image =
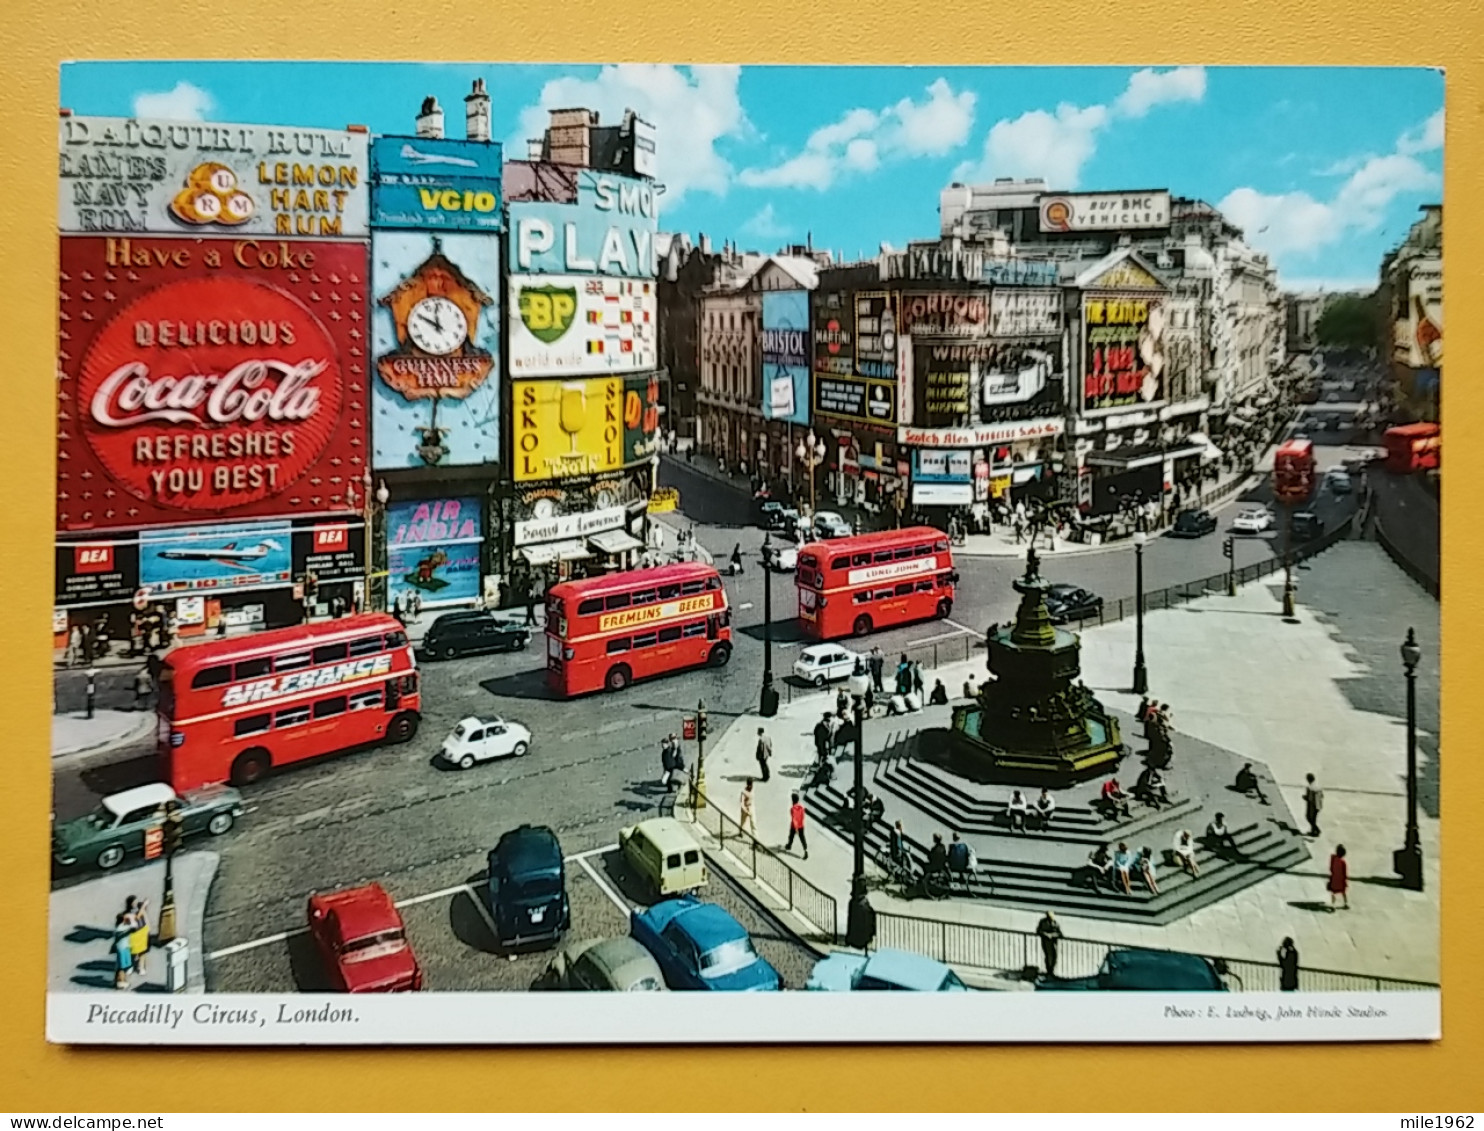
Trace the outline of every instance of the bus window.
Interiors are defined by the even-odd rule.
[[[871,556],[869,553],[860,553],[852,556],[851,561],[851,565],[857,567],[866,566],[870,564]]]
[[[375,654],[381,650],[381,636],[376,636],[353,639],[348,646],[349,658],[355,658]]]
[[[719,577],[713,576],[706,579],[706,590],[720,590],[722,585]]]
[[[236,720],[234,727],[234,736],[239,738],[255,734],[266,733],[271,727],[271,716],[268,712],[243,718]]]
[[[275,727],[280,729],[301,724],[310,721],[310,708],[306,705],[288,708],[278,711],[275,716],[274,723]]]
[[[616,610],[626,608],[630,605],[630,596],[626,593],[608,596],[605,601],[604,606],[607,610]]]
[[[934,587],[934,582],[930,579],[916,582],[916,591],[923,592],[931,591]]]
[[[638,591],[632,594],[631,600],[633,605],[653,604],[657,599],[656,590],[650,589]]]
[[[411,695],[416,693],[418,689],[418,675],[415,671],[402,677],[401,692],[405,695]]]
[[[895,596],[901,596],[912,593],[915,585],[911,582],[904,582],[896,585],[895,590]]]
[[[893,557],[893,553],[889,550],[885,550],[874,553],[873,557],[873,563],[878,564],[889,563]]]
[[[940,553],[948,552],[949,548],[948,542],[945,540],[939,540],[934,543],[934,551]]]
[[[311,661],[310,653],[308,651],[277,656],[274,661],[274,671],[280,673],[298,670],[309,666]]]
[[[241,681],[261,677],[269,674],[272,669],[272,662],[270,658],[265,657],[237,663],[234,668],[234,680]]]
[[[659,600],[665,601],[677,598],[680,594],[680,586],[675,584],[660,586],[659,593]]]
[[[886,600],[892,598],[895,592],[890,588],[876,590],[873,595],[874,599],[879,600]]]
[[[933,553],[932,545],[926,544],[914,547],[912,551],[912,556],[917,557],[926,557]]]
[[[714,640],[719,638],[720,618],[714,615],[707,618],[706,623],[706,634],[708,639]]]
[[[604,602],[602,598],[595,597],[584,600],[579,603],[577,613],[581,616],[594,615],[600,613],[603,609]]]
[[[192,689],[198,689],[209,688],[223,685],[232,682],[232,667],[226,664],[202,669],[193,677],[191,685]]]
[[[681,629],[678,627],[667,627],[659,631],[658,638],[659,643],[669,643],[677,641],[681,639]]]
[[[349,703],[350,710],[354,711],[378,708],[382,701],[382,692],[378,689],[373,689],[356,693],[350,696]]]
[[[313,664],[318,665],[347,660],[347,646],[343,643],[322,645],[313,649]]]
[[[313,706],[313,717],[317,719],[329,717],[346,712],[347,702],[346,696],[338,696],[317,702]]]
[[[400,681],[396,678],[385,681],[387,710],[394,711],[400,706],[401,695],[400,688]]]
[[[705,587],[704,582],[701,581],[685,582],[681,587],[681,594],[689,596],[701,593]]]
[[[690,638],[706,635],[706,627],[704,622],[697,622],[697,623],[686,625],[683,630],[683,637]]]
[[[611,655],[626,652],[630,650],[631,642],[629,638],[616,638],[607,642],[607,653]]]
[[[853,594],[853,602],[857,604],[867,604],[871,599],[871,593],[868,591],[862,591]]]
[[[638,649],[653,646],[657,640],[657,633],[646,633],[648,634],[637,635],[633,637],[633,648]]]
[[[832,559],[830,563],[830,569],[844,569],[849,568],[850,562],[848,556],[843,556]]]
[[[386,648],[391,649],[407,646],[408,640],[406,633],[400,630],[396,630],[386,634],[385,641]]]
[[[894,557],[897,560],[907,560],[913,557],[915,552],[913,548],[909,547],[903,547],[895,550]]]

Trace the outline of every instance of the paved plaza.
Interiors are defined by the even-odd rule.
[[[1291,812],[1302,815],[1305,774],[1313,773],[1326,794],[1319,838],[1311,843],[1312,859],[1165,926],[1059,916],[1066,936],[1271,962],[1282,937],[1294,936],[1305,967],[1438,982],[1438,603],[1412,582],[1374,543],[1347,540],[1319,556],[1298,573],[1298,609],[1294,623],[1281,617],[1282,574],[1243,587],[1233,599],[1220,594],[1145,615],[1145,641],[1152,696],[1172,705],[1178,755],[1180,734],[1267,764]],[[736,820],[741,782],[757,773],[754,751],[758,726],[765,724],[775,743],[772,781],[756,785],[757,826],[763,843],[780,847],[787,835],[788,792],[797,788],[813,756],[811,728],[836,692],[795,696],[772,721],[747,714],[736,721],[706,756],[707,793],[722,812]],[[1398,648],[1409,626],[1415,628],[1424,653],[1418,674],[1420,829],[1426,861],[1426,890],[1416,894],[1396,886],[1390,853],[1402,844],[1405,822],[1405,688]],[[1083,632],[1083,680],[1111,707],[1132,712],[1139,698],[1130,693],[1135,626],[1131,619]],[[904,902],[878,890],[872,898],[879,911],[1032,931],[1041,913],[961,899]],[[852,871],[850,847],[816,826],[807,862],[795,849],[787,863],[838,900],[842,920]],[[1345,844],[1350,864],[1350,911],[1328,911],[1327,859],[1336,844]],[[967,676],[983,676],[983,655],[932,672],[957,696]],[[936,721],[920,716],[868,723],[867,750],[878,748],[892,729]],[[842,765],[837,788],[849,787],[849,765]]]

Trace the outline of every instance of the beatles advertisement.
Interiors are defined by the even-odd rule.
[[[64,339],[58,362],[58,528],[59,532],[352,510],[346,488],[359,483],[365,470],[367,344],[358,326],[366,305],[366,244],[299,240],[68,236],[61,238],[59,296]]]
[[[146,530],[140,533],[138,546],[140,587],[154,597],[170,597],[198,593],[213,593],[283,587],[292,584],[292,523],[276,522]]]
[[[55,606],[62,607],[109,604],[130,600],[139,588],[139,547],[133,536],[124,540],[58,543],[55,548]]]
[[[1088,411],[1151,404],[1164,399],[1166,362],[1164,337],[1166,314],[1162,298],[1151,298],[1147,293],[1138,295],[1099,294],[1086,296],[1083,301],[1084,368],[1083,387],[1083,410]]]
[[[394,502],[388,506],[386,515],[387,569],[387,591],[389,604],[416,594],[425,605],[471,602],[482,594],[480,556],[483,537],[483,518],[480,498],[470,497]]]
[[[656,277],[657,194],[651,182],[588,169],[577,170],[577,201],[571,204],[540,201],[510,203],[510,274],[610,276],[651,281]]]
[[[492,233],[392,231],[376,230],[372,239],[372,417],[373,465],[377,470],[430,466],[462,466],[498,463],[500,447],[500,238]]]
[[[565,376],[642,371],[655,368],[657,361],[657,287],[653,279],[637,280],[566,276],[512,275],[509,279],[509,360],[512,377]]]
[[[810,348],[809,297],[807,290],[765,291],[762,296],[762,319],[763,417],[804,425],[809,421]]]
[[[62,233],[223,235],[323,239],[365,236],[368,230],[368,134],[334,130],[64,115],[59,121],[60,174],[58,223]]]
[[[497,233],[502,229],[502,148],[501,144],[449,139],[381,137],[371,142],[371,222],[374,227]]]

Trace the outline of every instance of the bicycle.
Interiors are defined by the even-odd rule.
[[[905,891],[914,885],[916,874],[910,860],[904,857],[895,856],[887,850],[880,850],[875,856],[875,862],[885,875],[887,884],[893,885]]]

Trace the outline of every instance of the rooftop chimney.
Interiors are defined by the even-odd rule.
[[[470,141],[488,143],[491,139],[491,104],[483,78],[475,78],[471,93],[465,97],[466,111],[466,138]]]
[[[420,138],[433,139],[440,139],[444,137],[444,115],[435,98],[430,96],[423,100],[421,110],[416,120],[416,136]]]
[[[527,152],[527,160],[539,162],[543,159],[544,143],[544,139],[538,138],[527,140],[528,151]]]

